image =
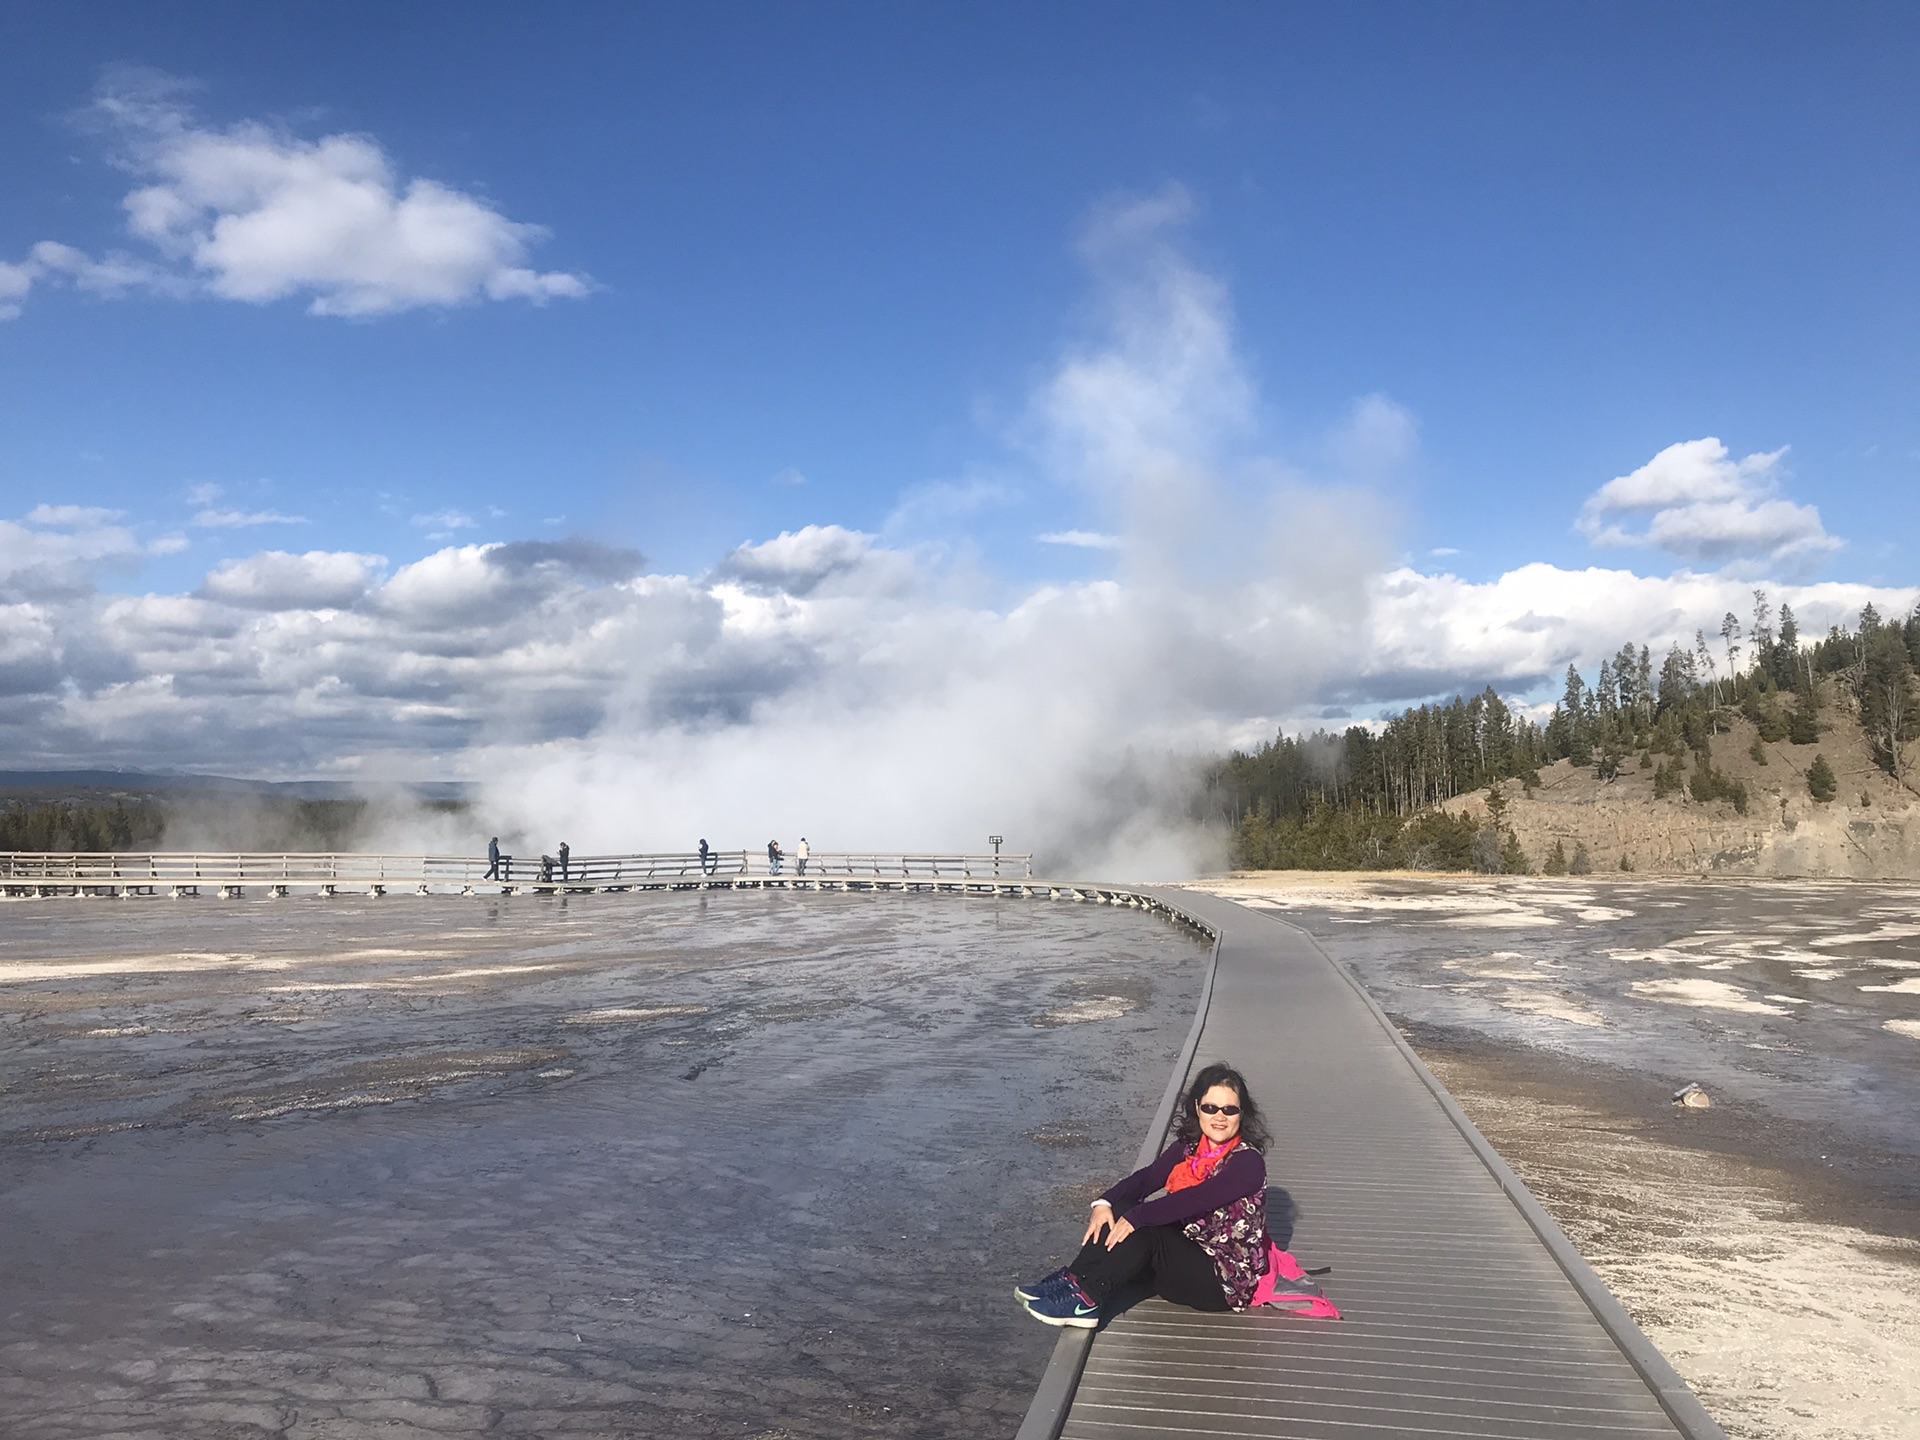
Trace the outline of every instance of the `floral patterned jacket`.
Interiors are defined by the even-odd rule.
[[[1268,1242],[1264,1187],[1189,1222],[1181,1228],[1211,1257],[1230,1306],[1236,1310],[1247,1309],[1268,1266]]]

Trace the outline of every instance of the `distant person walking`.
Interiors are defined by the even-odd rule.
[[[557,853],[561,882],[566,884],[569,874],[570,846],[563,840],[558,847]]]
[[[488,861],[488,867],[484,878],[492,880],[499,880],[501,857],[497,836],[490,838],[487,851]]]
[[[783,853],[776,839],[770,840],[767,845],[767,854],[770,874],[779,875],[781,871]]]
[[[802,836],[796,848],[797,874],[805,875],[810,855],[810,847],[806,837]]]
[[[710,875],[714,872],[714,859],[707,840],[703,837],[699,840],[698,851],[700,868],[703,874]]]

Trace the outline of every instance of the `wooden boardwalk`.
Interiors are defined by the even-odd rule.
[[[1364,1440],[1368,1437],[1493,1437],[1497,1440],[1723,1440],[1722,1432],[1364,994],[1304,933],[1260,912],[1199,893],[1146,891],[1215,931],[1218,941],[1211,991],[1192,1065],[1223,1059],[1244,1069],[1277,1137],[1268,1161],[1275,1234],[1284,1237],[1292,1201],[1291,1247],[1306,1265],[1334,1265],[1324,1284],[1347,1318],[1325,1323],[1269,1314],[1207,1315],[1148,1300],[1096,1332],[1065,1333],[1021,1439],[1138,1440],[1178,1436],[1288,1437],[1292,1440]]]
[[[814,852],[805,858],[787,854],[777,862],[762,851],[708,851],[602,855],[500,856],[497,869],[482,855],[389,854],[361,852],[261,853],[209,852],[0,852],[0,898],[132,898],[146,896],[244,898],[249,892],[279,897],[308,892],[327,897],[357,891],[375,896],[410,887],[418,894],[545,894],[741,888],[811,889],[832,888],[977,888],[991,894],[991,887],[1032,880],[1030,854]]]

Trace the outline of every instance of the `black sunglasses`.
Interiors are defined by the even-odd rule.
[[[1237,1116],[1241,1114],[1241,1107],[1233,1104],[1220,1105],[1204,1102],[1199,1102],[1197,1107],[1202,1114],[1213,1115]]]

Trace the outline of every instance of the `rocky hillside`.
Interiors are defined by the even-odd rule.
[[[1597,779],[1594,768],[1561,760],[1540,769],[1538,786],[1528,794],[1517,781],[1503,783],[1504,818],[1536,872],[1544,867],[1556,841],[1569,858],[1584,844],[1596,872],[1623,869],[1659,874],[1717,873],[1854,878],[1920,878],[1920,792],[1874,764],[1855,716],[1835,706],[1821,711],[1826,727],[1816,744],[1762,743],[1755,726],[1741,718],[1711,740],[1713,768],[1747,789],[1745,815],[1728,799],[1695,802],[1683,786],[1656,798],[1654,775],[1664,755],[1628,756],[1614,780]],[[1820,802],[1811,795],[1807,773],[1817,755],[1824,756],[1836,779],[1835,798]],[[1487,820],[1489,792],[1484,789],[1446,801],[1443,810]]]

